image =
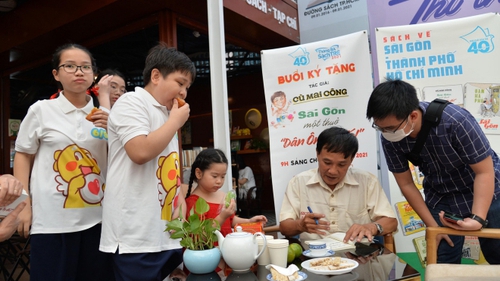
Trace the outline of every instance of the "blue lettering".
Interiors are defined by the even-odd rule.
[[[441,0],[423,0],[422,4],[409,24],[416,24],[420,21],[425,22],[432,16],[434,16],[434,19],[439,19],[446,15],[447,16],[454,16],[460,9],[465,0],[449,0],[445,1]],[[492,0],[475,0],[474,7],[476,9],[486,7],[490,5]],[[390,6],[398,5],[408,0],[390,0],[388,4]]]
[[[95,138],[108,140],[108,138],[107,131],[105,129],[101,128],[93,128],[91,131],[91,135]]]

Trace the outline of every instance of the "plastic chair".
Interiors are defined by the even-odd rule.
[[[438,280],[442,281],[479,280],[483,281],[490,280],[499,280],[500,272],[500,265],[486,265],[454,264],[437,264],[437,251],[438,245],[436,239],[437,235],[441,234],[465,236],[475,236],[485,238],[495,238],[500,239],[500,229],[494,229],[490,228],[474,231],[463,231],[445,227],[427,227],[426,232],[427,256],[427,263],[425,275],[425,281],[432,281]]]

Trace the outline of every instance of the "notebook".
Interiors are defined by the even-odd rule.
[[[6,216],[12,211],[22,202],[26,199],[28,195],[24,189],[23,189],[22,193],[15,201],[10,204],[6,206],[0,207],[0,218],[2,218]]]
[[[334,251],[348,250],[352,250],[356,249],[355,243],[358,241],[349,241],[346,243],[343,242],[344,236],[345,238],[346,233],[342,232],[336,232],[325,237],[325,238],[314,240],[315,241],[324,241],[327,245],[328,248]],[[366,244],[370,244],[369,240],[367,238],[363,238],[360,243]],[[304,243],[308,244],[308,240]]]

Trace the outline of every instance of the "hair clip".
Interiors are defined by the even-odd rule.
[[[99,91],[99,87],[97,86],[95,86],[87,90],[87,95],[90,95],[92,93],[96,96],[100,95],[99,94],[98,89]]]
[[[53,99],[57,98],[61,90],[62,89],[58,89],[56,93],[52,94],[49,99]]]

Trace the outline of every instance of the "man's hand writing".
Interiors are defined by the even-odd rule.
[[[302,232],[313,233],[317,234],[322,235],[328,234],[324,232],[326,232],[330,229],[329,226],[329,222],[325,220],[321,220],[326,216],[324,214],[314,213],[306,213],[303,218],[299,220],[299,227],[301,231]],[[318,224],[316,224],[316,219],[318,222]]]

